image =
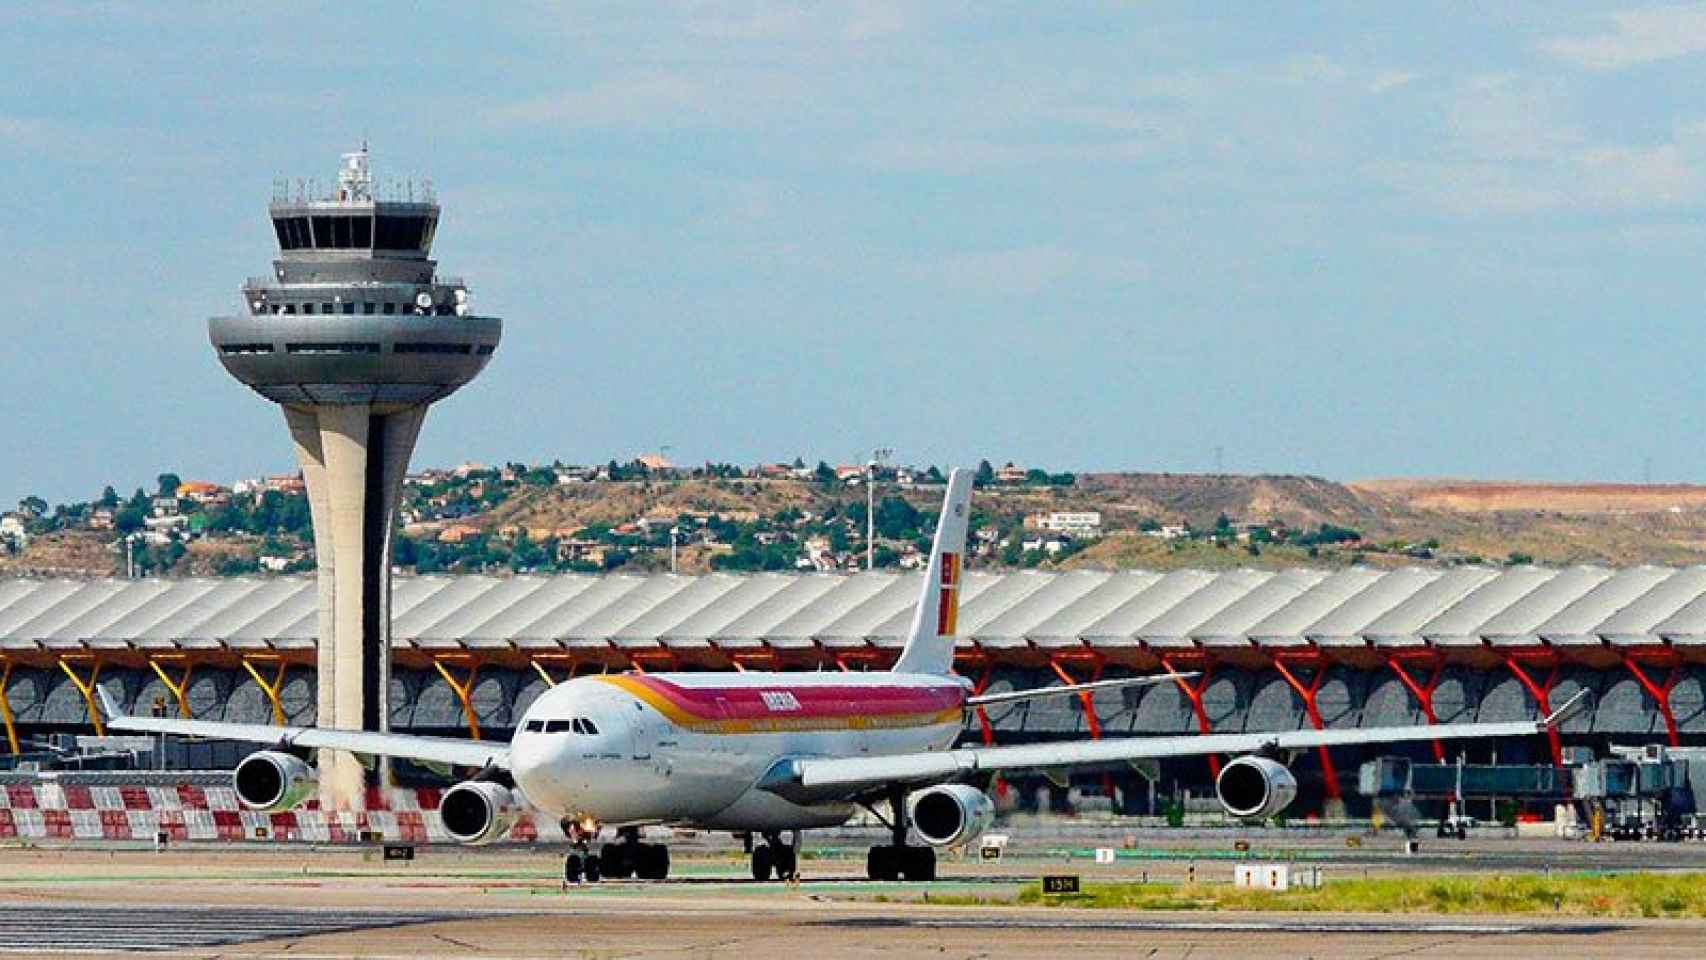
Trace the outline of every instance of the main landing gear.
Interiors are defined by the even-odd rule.
[[[772,832],[763,834],[761,841],[754,843],[751,849],[751,874],[754,880],[763,881],[771,879],[772,875],[778,880],[794,880],[798,874],[799,831],[793,831],[790,843],[783,843],[779,833]]]
[[[883,822],[891,829],[892,845],[870,847],[867,859],[867,874],[870,880],[892,881],[900,879],[917,882],[927,882],[936,880],[936,858],[934,849],[927,846],[907,846],[906,841],[910,825],[907,819],[904,790],[897,787],[890,790],[889,800],[891,817]]]
[[[640,842],[638,828],[626,827],[618,830],[618,842],[605,844],[599,853],[592,853],[591,846],[597,831],[588,831],[578,825],[565,825],[572,846],[564,859],[564,882],[571,884],[599,882],[603,879],[665,880],[670,870],[670,858],[667,846]]]

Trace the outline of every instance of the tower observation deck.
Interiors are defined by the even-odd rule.
[[[227,371],[265,398],[281,405],[303,471],[312,513],[318,570],[317,721],[321,726],[373,730],[387,729],[390,664],[390,556],[393,519],[407,465],[429,404],[447,396],[478,374],[490,360],[501,337],[501,319],[475,314],[466,283],[439,275],[430,254],[441,211],[430,189],[398,189],[384,199],[377,196],[365,148],[343,156],[336,188],[326,197],[313,197],[305,188],[277,190],[269,212],[280,252],[271,277],[251,278],[242,287],[243,311],[209,320],[210,340]],[[321,756],[322,802],[347,810],[362,804],[366,776],[353,755]]]

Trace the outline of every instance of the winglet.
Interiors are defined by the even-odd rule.
[[[1540,729],[1549,731],[1557,729],[1565,722],[1578,714],[1588,706],[1589,691],[1585,689],[1581,690],[1563,705],[1550,713],[1540,721]]]
[[[95,689],[100,699],[103,711],[109,720],[126,716],[120,705],[107,690],[104,685],[96,683]]]
[[[957,468],[951,471],[919,600],[904,648],[893,668],[895,672],[946,675],[952,670],[957,616],[974,476],[973,471]]]

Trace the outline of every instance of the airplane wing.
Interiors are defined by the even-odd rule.
[[[182,735],[300,748],[331,748],[361,754],[407,759],[427,763],[483,768],[489,765],[507,769],[509,760],[509,744],[496,742],[335,729],[218,722],[136,716],[125,713],[103,686],[97,685],[108,728],[117,731]]]
[[[965,780],[980,772],[1111,767],[1132,761],[1212,754],[1244,754],[1265,751],[1284,751],[1336,746],[1529,736],[1553,729],[1585,706],[1586,690],[1545,718],[1530,721],[1429,725],[1360,729],[1299,730],[1259,733],[1120,738],[1000,747],[975,747],[897,755],[848,758],[790,758],[779,762],[759,781],[759,786],[796,803],[855,798],[892,785],[916,786]]]
[[[1195,672],[1120,678],[1066,685],[1000,692],[967,697],[966,705],[971,708],[1059,696],[1131,687],[1154,685],[1198,676]]]

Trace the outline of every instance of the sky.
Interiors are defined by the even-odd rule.
[[[619,460],[664,447],[676,461],[861,460],[878,446],[911,463],[1017,462],[1060,470],[1303,472],[1343,479],[1383,476],[1692,481],[1706,479],[1701,372],[1706,196],[1706,5],[1250,3],[514,3],[498,4],[39,3],[0,9],[0,261],[7,265],[0,391],[0,507],[34,493],[56,502],[147,485],[162,471],[222,482],[295,468],[281,413],[224,374],[206,340],[206,317],[236,310],[243,278],[268,273],[276,249],[265,211],[276,178],[333,180],[339,154],[368,140],[376,176],[432,179],[444,209],[434,250],[444,272],[468,278],[478,310],[505,318],[504,341],[484,374],[429,414],[414,463]]]

